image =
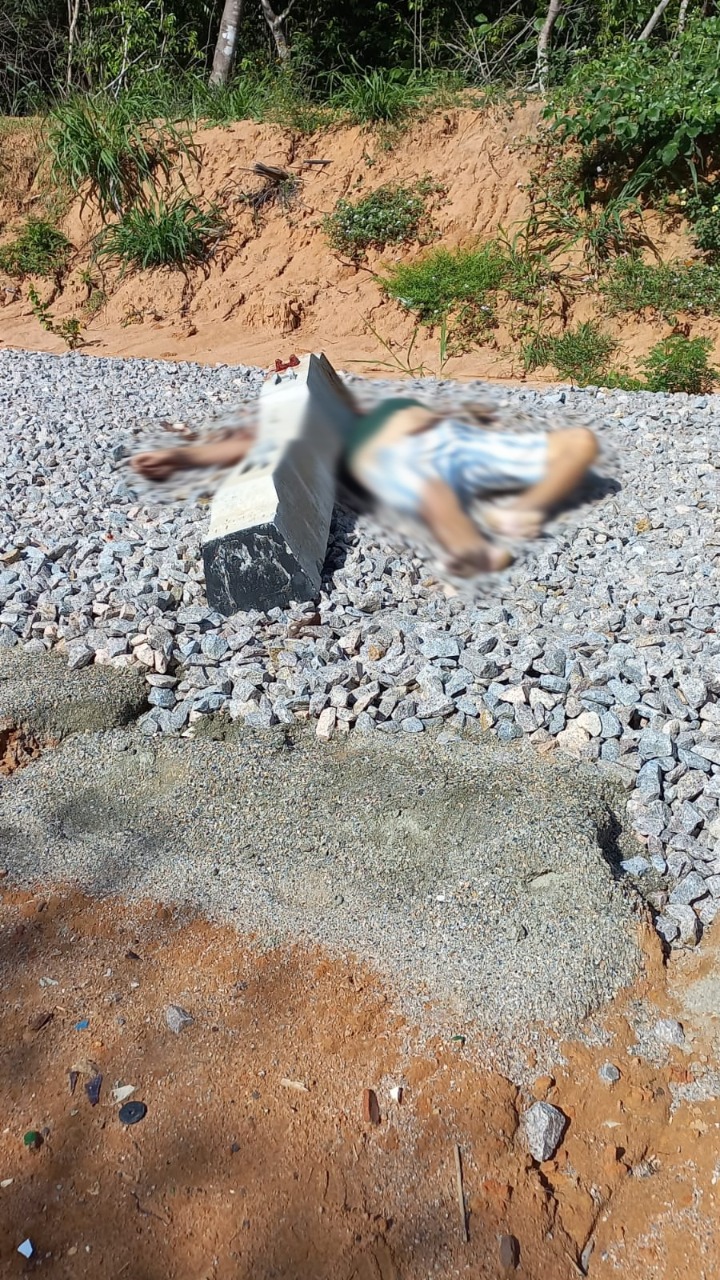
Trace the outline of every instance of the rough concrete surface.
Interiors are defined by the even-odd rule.
[[[17,650],[0,649],[0,721],[22,726],[41,739],[61,739],[72,733],[98,731],[126,725],[140,714],[147,706],[147,689],[143,675],[133,670],[120,671],[109,667],[93,666],[73,671],[68,669],[67,660],[59,654],[47,654],[39,664],[37,656]]]
[[[512,1056],[511,1037],[522,1028],[526,1047],[536,1023],[567,1033],[635,975],[640,961],[635,941],[636,899],[613,878],[617,821],[595,775],[581,765],[549,766],[527,748],[468,743],[439,744],[436,739],[359,739],[324,746],[302,731],[259,736],[238,729],[236,741],[148,739],[133,729],[74,736],[0,785],[0,845],[4,864],[17,882],[71,882],[94,894],[147,897],[200,910],[256,936],[263,947],[290,939],[316,942],[361,958],[392,980],[412,1014],[427,1000],[459,1029],[476,1020],[491,1043],[496,1032]]]

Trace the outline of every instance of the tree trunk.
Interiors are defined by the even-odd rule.
[[[549,67],[549,55],[551,35],[562,4],[562,0],[550,0],[549,8],[538,38],[537,49],[536,76],[539,87],[544,92],[547,86]]]
[[[646,41],[652,33],[669,4],[671,0],[660,0],[645,27],[639,37],[639,41]]]
[[[214,54],[212,71],[210,77],[210,85],[216,87],[225,85],[229,78],[235,58],[239,29],[243,6],[243,0],[225,0],[222,17]]]
[[[279,59],[284,63],[289,60],[291,52],[284,30],[283,25],[293,6],[294,0],[289,0],[283,12],[278,14],[274,12],[270,0],[260,0],[262,10],[267,23],[272,33]]]
[[[678,35],[682,34],[685,28],[688,8],[689,4],[689,0],[681,0],[680,10],[679,12],[677,29]]]
[[[68,0],[68,15],[69,25],[67,59],[66,74],[66,86],[68,90],[72,87],[72,73],[74,49],[79,16],[80,0]]]

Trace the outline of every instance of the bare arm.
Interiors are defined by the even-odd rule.
[[[255,432],[247,427],[241,427],[217,440],[187,446],[143,452],[132,458],[130,465],[134,470],[148,479],[156,481],[167,480],[175,471],[233,466],[243,460],[255,441]]]

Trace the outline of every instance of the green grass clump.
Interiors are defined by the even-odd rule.
[[[29,218],[16,239],[0,248],[0,269],[15,277],[34,275],[46,277],[57,276],[65,267],[73,247],[64,234],[43,219]]]
[[[587,321],[559,336],[538,335],[525,344],[523,353],[526,371],[531,372],[538,367],[553,366],[561,380],[567,380],[579,385],[598,385],[607,384],[607,362],[616,349],[618,343],[609,335],[601,332],[595,322]]]
[[[358,67],[354,71],[342,74],[337,78],[336,87],[331,97],[331,104],[348,116],[352,123],[362,125],[375,123],[388,124],[400,124],[432,89],[421,77],[400,68],[378,68],[364,70]]]
[[[204,210],[190,198],[175,196],[166,201],[159,199],[134,206],[125,213],[118,222],[105,228],[96,241],[95,256],[99,259],[113,259],[142,270],[161,266],[182,267],[196,265],[207,261],[216,245],[226,232],[227,222],[221,210],[214,205]]]
[[[398,244],[419,238],[425,219],[425,197],[419,187],[407,188],[401,186],[385,185],[355,202],[339,200],[333,213],[325,218],[323,226],[332,248],[355,259],[361,258],[369,247],[383,249],[389,244]]]
[[[423,324],[432,324],[453,319],[455,332],[462,335],[466,342],[481,336],[496,324],[492,294],[504,284],[508,270],[507,260],[500,247],[494,241],[476,249],[460,248],[452,251],[440,247],[412,263],[401,263],[394,267],[383,284],[386,292],[416,314]]]
[[[708,361],[713,346],[711,340],[705,337],[690,338],[680,334],[674,334],[655,345],[641,365],[646,379],[646,389],[656,392],[683,392],[696,395],[710,393],[720,380],[720,371]]]
[[[111,213],[119,214],[146,195],[147,186],[153,187],[158,173],[167,178],[177,154],[194,155],[192,145],[176,126],[166,123],[160,126],[141,116],[152,104],[132,95],[119,98],[72,98],[60,104],[50,113],[47,138],[52,165],[51,172],[53,181],[67,184],[73,192],[95,200],[104,218]]]
[[[720,264],[675,262],[655,264],[648,264],[637,258],[617,260],[601,285],[611,313],[638,313],[648,310],[672,323],[679,312],[711,315],[720,314]]]

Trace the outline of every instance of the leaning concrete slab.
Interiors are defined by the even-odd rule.
[[[407,1014],[455,1033],[481,1027],[473,1042],[489,1060],[535,1043],[538,1024],[562,1034],[575,1032],[585,1016],[637,975],[637,903],[615,878],[617,823],[611,800],[590,768],[543,763],[532,750],[400,740],[379,734],[324,746],[308,731],[257,736],[241,731],[234,741],[147,739],[132,729],[74,737],[0,786],[0,838],[11,883],[72,881],[93,894],[157,900],[197,909],[256,937],[262,947],[302,941],[357,956],[390,979]]]
[[[203,550],[208,603],[226,616],[241,610],[283,607],[295,600],[312,599],[319,590],[335,494],[335,479],[343,424],[352,418],[352,409],[337,374],[324,356],[311,354],[296,368],[275,375],[261,390],[259,439],[250,456],[233,471],[212,500],[210,529]]]

